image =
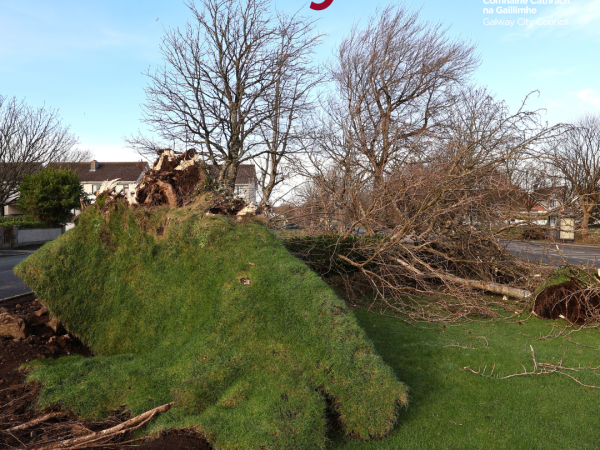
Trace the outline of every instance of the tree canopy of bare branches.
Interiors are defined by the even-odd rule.
[[[253,160],[258,170],[258,184],[261,190],[261,206],[269,205],[274,189],[287,179],[287,171],[292,170],[292,165],[288,164],[289,158],[303,151],[302,139],[311,125],[308,124],[312,116],[311,111],[316,105],[310,94],[325,78],[312,63],[311,58],[321,36],[313,33],[313,21],[290,19],[282,16],[278,22],[285,24],[284,30],[280,36],[278,46],[278,58],[282,63],[275,73],[273,86],[265,93],[264,100],[271,113],[259,128],[260,152]]]
[[[343,133],[346,144],[351,146],[361,157],[359,161],[372,176],[376,185],[381,182],[392,165],[407,158],[406,151],[414,141],[437,130],[450,104],[449,95],[453,89],[465,82],[478,64],[474,46],[463,41],[452,41],[441,26],[420,21],[418,14],[410,12],[402,6],[390,6],[381,11],[362,29],[354,27],[335,52],[335,58],[329,69],[336,88],[336,97],[328,104],[329,115]]]
[[[549,162],[562,176],[569,186],[572,192],[578,201],[581,212],[581,234],[588,234],[588,227],[591,214],[600,201],[600,116],[588,114],[582,117],[565,133],[557,138],[549,155]]]
[[[35,172],[48,162],[75,160],[81,157],[89,153],[76,151],[77,138],[69,132],[69,127],[62,124],[57,110],[43,106],[38,108],[30,106],[23,101],[0,95],[0,204],[4,203],[17,194],[19,186],[24,176]]]
[[[288,139],[293,133],[292,123],[305,108],[313,71],[307,67],[308,58],[319,39],[312,35],[313,23],[301,18],[271,13],[269,0],[201,0],[200,8],[192,1],[188,6],[194,18],[182,29],[169,29],[160,45],[165,64],[154,72],[148,71],[149,84],[146,90],[147,101],[144,107],[144,122],[166,142],[178,142],[186,148],[192,146],[211,164],[219,168],[219,183],[233,190],[238,165],[250,158],[265,155],[268,161],[266,186],[267,196],[276,183],[276,168],[286,150]],[[143,150],[156,150],[156,145],[142,136],[128,140],[131,145]]]
[[[346,279],[359,280],[371,287],[386,308],[414,317],[427,318],[422,302],[414,299],[444,289],[453,299],[452,314],[464,315],[483,310],[477,302],[469,303],[472,289],[481,289],[522,298],[527,298],[527,290],[511,290],[510,285],[525,287],[528,267],[509,254],[497,243],[494,234],[518,214],[515,197],[520,196],[507,171],[511,161],[528,159],[533,151],[559,133],[559,128],[542,125],[539,112],[526,109],[527,97],[514,113],[485,89],[470,86],[469,76],[477,64],[473,46],[462,41],[450,41],[439,26],[419,21],[418,16],[400,6],[384,9],[362,29],[354,28],[338,49],[331,67],[336,92],[326,103],[323,129],[316,133],[307,159],[312,163],[304,172],[308,181],[300,192],[298,216],[292,219],[315,233],[335,236],[330,262],[350,274]]]

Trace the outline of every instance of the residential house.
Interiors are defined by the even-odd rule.
[[[556,187],[540,188],[536,189],[529,194],[528,212],[543,214],[554,212],[558,209],[566,207],[570,202],[571,198],[567,186],[554,186]]]
[[[248,203],[252,203],[256,204],[256,200],[257,182],[255,166],[248,164],[238,166],[238,170],[236,175],[235,188],[234,194],[239,197],[244,199]],[[208,169],[210,176],[215,180],[218,176],[218,170],[213,166],[209,166]]]
[[[0,216],[14,216],[21,215],[20,211],[18,210],[16,206],[16,202],[18,199],[18,195],[11,195],[7,200],[3,206],[2,204],[2,210]]]
[[[239,197],[244,199],[248,203],[252,203],[256,204],[256,198],[257,182],[255,169],[255,165],[240,165],[237,172],[235,186],[235,194]]]
[[[547,225],[551,228],[558,226],[559,218],[565,214],[572,214],[572,208],[573,198],[567,186],[556,186],[552,187],[535,189],[532,193],[528,194],[527,212],[540,215],[547,216]]]
[[[94,193],[98,191],[103,182],[116,179],[120,179],[116,188],[117,191],[135,191],[143,175],[144,171],[148,169],[147,163],[137,162],[99,162],[94,160],[90,162],[74,163],[50,163],[49,166],[53,168],[70,168],[76,172],[81,181],[84,191],[91,200],[95,199]],[[239,165],[235,185],[235,194],[250,203],[256,203],[256,174],[254,165]],[[3,208],[4,215],[19,215],[20,213],[14,204],[19,197],[15,194]],[[210,176],[216,177],[218,173],[215,168],[209,167]]]
[[[120,179],[117,186],[116,190],[126,192],[135,190],[144,172],[147,168],[147,164],[140,162],[99,162],[95,160],[88,163],[50,163],[49,166],[55,169],[60,168],[69,168],[76,172],[81,181],[85,193],[94,200],[94,193],[98,191],[102,183],[109,180]]]

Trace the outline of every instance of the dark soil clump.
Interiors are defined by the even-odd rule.
[[[177,431],[172,431],[161,434],[161,436],[155,440],[149,441],[138,447],[139,448],[145,450],[212,450],[212,447],[208,443],[195,433],[184,430]]]
[[[582,324],[600,318],[600,298],[597,292],[582,288],[573,279],[569,281],[544,288],[537,296],[534,305],[533,311],[540,317],[550,319],[566,318],[569,322]]]

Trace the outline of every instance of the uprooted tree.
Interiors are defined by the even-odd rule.
[[[325,449],[329,427],[335,422],[346,436],[368,440],[382,438],[394,428],[399,407],[407,403],[406,388],[377,354],[345,303],[308,267],[288,253],[275,235],[259,220],[211,213],[223,211],[221,196],[204,188],[203,165],[191,151],[180,155],[163,151],[141,182],[136,198],[114,192],[114,183],[105,183],[98,193],[96,204],[84,208],[75,228],[33,254],[16,268],[16,273],[24,279],[54,316],[91,348],[96,357],[35,361],[29,379],[43,385],[39,405],[59,404],[84,417],[102,417],[123,406],[137,417],[109,430],[50,444],[46,448],[69,448],[89,444],[100,445],[155,418],[148,432],[153,434],[165,429],[194,427],[217,449]]]

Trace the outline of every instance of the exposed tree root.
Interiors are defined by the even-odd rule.
[[[168,410],[173,406],[174,402],[172,402],[153,409],[108,429],[96,432],[83,436],[62,441],[46,445],[33,447],[32,450],[71,450],[87,448],[91,444],[98,444],[102,440],[107,440],[114,437],[139,428],[147,423],[155,416]]]
[[[18,431],[30,428],[37,425],[52,419],[58,417],[65,415],[65,412],[52,412],[36,418],[30,421],[11,428],[4,431],[13,432]]]

